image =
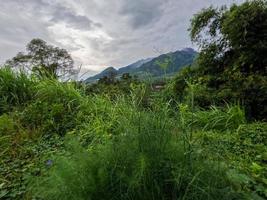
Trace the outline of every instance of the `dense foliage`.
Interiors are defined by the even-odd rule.
[[[2,68],[0,72],[1,77],[9,77],[13,82],[12,88],[18,87],[22,90],[12,90],[12,93],[5,93],[5,88],[10,86],[10,81],[5,81],[0,87],[0,92],[8,98],[16,97],[14,102],[10,105],[6,103],[11,109],[3,109],[0,118],[0,146],[3,150],[0,155],[1,160],[0,177],[0,199],[174,199],[260,199],[266,197],[266,123],[259,122],[250,124],[246,122],[244,111],[238,106],[231,106],[223,108],[214,107],[207,110],[199,110],[193,103],[194,99],[193,94],[188,104],[171,104],[165,101],[165,91],[153,91],[150,86],[140,82],[135,82],[126,75],[117,83],[99,83],[100,90],[89,92],[87,87],[73,83],[61,83],[55,80],[38,80]],[[133,85],[126,90],[116,90],[128,82]],[[105,92],[111,87],[115,88],[112,92],[118,92],[115,97]],[[20,87],[24,83],[28,87]],[[7,101],[2,101],[3,106]]]
[[[201,107],[207,107],[215,103],[221,105],[227,102],[238,102],[245,107],[247,115],[250,119],[264,119],[267,115],[266,105],[267,93],[267,39],[266,35],[267,31],[267,1],[256,0],[258,1],[248,1],[240,5],[233,5],[229,8],[224,7],[218,8],[211,7],[203,10],[192,18],[190,30],[192,41],[199,45],[201,49],[196,66],[186,69],[177,76],[174,89],[180,98],[186,93],[185,78],[190,82],[197,84],[199,88],[199,92],[195,97]]]

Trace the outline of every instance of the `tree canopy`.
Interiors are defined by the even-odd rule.
[[[266,102],[267,96],[267,1],[263,0],[256,0],[252,1],[247,1],[239,5],[234,4],[228,8],[225,6],[218,8],[211,7],[204,9],[191,18],[190,34],[192,41],[199,46],[200,50],[196,65],[193,69],[184,70],[176,77],[175,84],[175,90],[178,95],[183,96],[186,92],[185,79],[189,80],[198,85],[198,92],[195,98],[200,106],[208,106],[215,103],[217,104],[234,103],[242,103],[246,110],[247,116],[251,118],[261,119],[266,118],[267,114]]]
[[[27,45],[26,49],[27,53],[20,52],[12,59],[7,61],[7,65],[14,68],[30,71],[36,74],[41,77],[65,78],[66,77],[73,74],[75,72],[74,67],[74,63],[72,58],[70,54],[64,49],[47,44],[44,40],[38,39],[32,39]]]
[[[199,45],[202,50],[199,57],[200,65],[205,66],[206,69],[216,73],[223,70],[225,67],[241,71],[243,74],[256,73],[266,74],[267,68],[267,1],[261,0],[256,0],[252,1],[248,1],[240,5],[233,4],[229,9],[225,6],[218,8],[211,7],[204,9],[199,13],[195,15],[191,21],[190,35],[193,42]]]

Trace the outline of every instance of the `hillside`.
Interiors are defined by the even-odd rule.
[[[136,62],[125,67],[123,67],[119,69],[118,70],[118,74],[128,73],[133,72],[144,64],[151,61],[154,58],[146,58],[148,59],[143,59]]]
[[[115,75],[117,74],[117,70],[113,67],[109,67],[107,68],[100,73],[92,77],[90,77],[84,81],[89,83],[94,82],[101,78],[105,76],[110,76],[111,74],[115,74]]]
[[[153,76],[161,76],[165,74],[165,73],[168,74],[177,72],[183,67],[192,64],[197,54],[197,52],[192,49],[188,48],[180,51],[173,52],[166,54],[161,55],[158,57],[151,60],[151,61],[144,64],[134,72],[146,72],[152,75]]]
[[[113,67],[109,67],[100,73],[92,77],[90,77],[84,81],[88,83],[90,82],[94,82],[101,78],[105,76],[115,75],[116,76],[122,75],[124,73],[128,73],[137,75],[142,74],[146,74],[152,76],[161,76],[165,74],[165,73],[169,73],[168,74],[177,72],[184,66],[192,64],[197,54],[198,53],[194,50],[190,48],[187,48],[182,50],[168,53],[167,54],[163,54],[155,58],[153,58],[143,59],[136,62],[125,67],[123,67],[117,70]]]

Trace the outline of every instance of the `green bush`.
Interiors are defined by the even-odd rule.
[[[239,138],[239,139],[245,143],[247,139],[253,145],[262,144],[267,145],[267,124],[265,123],[253,123],[251,124],[245,124],[239,127],[239,128],[237,131]]]
[[[220,131],[201,131],[198,135],[198,139],[200,139],[202,145],[206,152],[214,159],[218,159],[223,160],[228,163],[233,170],[229,171],[230,178],[236,186],[235,185],[236,189],[246,191],[251,195],[249,199],[263,199],[267,197],[266,184],[266,179],[267,175],[266,173],[267,165],[266,167],[267,155],[267,141],[266,137],[267,129],[266,123],[262,123],[256,122],[257,123],[245,124],[240,125],[238,129],[234,130],[230,130],[222,132]]]
[[[267,112],[266,108],[267,88],[266,68],[267,62],[266,55],[267,51],[267,42],[264,32],[266,32],[266,24],[267,12],[267,5],[266,0],[254,0],[246,1],[241,4],[234,4],[228,7],[224,6],[217,8],[210,6],[209,8],[203,9],[192,17],[191,21],[191,25],[189,29],[192,42],[196,43],[200,49],[197,61],[199,67],[195,68],[196,72],[190,79],[206,88],[207,95],[201,97],[208,97],[203,99],[200,105],[205,104],[210,102],[210,98],[216,100],[215,105],[221,105],[225,103],[233,103],[240,102],[246,111],[247,120],[266,120]],[[185,79],[188,73],[176,80],[178,86],[184,76]],[[178,89],[177,94],[181,93]]]
[[[63,83],[56,80],[43,80],[45,81],[40,81],[36,86],[37,92],[34,99],[42,102],[46,102],[51,104],[56,103],[62,103],[67,108],[72,109],[76,108],[80,105],[83,100],[84,96],[81,93],[75,86],[75,84],[71,83]]]
[[[246,161],[247,164],[240,169],[245,170],[248,175],[252,180],[249,185],[250,189],[263,197],[267,198],[267,184],[266,180],[267,176],[267,164],[266,166],[267,158],[267,123],[253,123],[249,124],[242,125],[237,131],[238,142],[235,145],[235,153],[239,156]]]

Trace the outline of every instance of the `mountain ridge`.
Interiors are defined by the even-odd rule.
[[[98,74],[89,78],[84,81],[88,83],[93,82],[94,82],[105,76],[117,76],[121,75],[125,73],[129,73],[134,75],[143,74],[148,74],[152,76],[161,76],[167,73],[175,73],[177,72],[184,66],[192,64],[198,52],[191,48],[184,48],[184,49],[173,52],[166,53],[153,58],[142,59],[124,67],[118,68],[120,69],[116,69],[113,67],[109,67],[104,70]]]

